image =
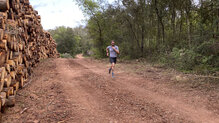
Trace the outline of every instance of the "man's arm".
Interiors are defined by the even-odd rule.
[[[114,47],[112,47],[117,54],[120,54],[119,50]]]
[[[107,56],[109,56],[109,48],[108,47],[106,48]]]

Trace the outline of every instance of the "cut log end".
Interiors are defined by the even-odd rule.
[[[5,12],[5,11],[9,10],[9,0],[0,0],[0,10],[1,12]]]

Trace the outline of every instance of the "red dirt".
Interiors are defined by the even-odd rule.
[[[16,106],[12,108],[8,108],[6,112],[3,116],[3,123],[74,123],[88,122],[91,123],[145,123],[153,123],[168,122],[177,123],[181,122],[202,123],[219,123],[219,94],[217,89],[212,89],[209,91],[205,91],[205,89],[191,86],[186,83],[177,83],[171,80],[170,74],[166,74],[167,71],[159,68],[146,67],[140,72],[136,72],[133,66],[138,69],[138,65],[131,64],[133,65],[121,63],[117,66],[116,77],[112,79],[108,72],[109,65],[105,62],[81,57],[77,59],[52,59],[44,61],[34,70],[34,74],[31,78],[31,83],[19,92],[16,98],[17,102]]]

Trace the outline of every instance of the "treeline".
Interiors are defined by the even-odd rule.
[[[87,29],[81,26],[79,27],[73,28],[61,26],[62,27],[57,27],[57,28],[53,30],[49,30],[49,31],[55,40],[57,44],[57,49],[60,54],[61,52],[61,56],[64,57],[75,57],[75,55],[82,53],[85,55],[89,55],[89,52],[91,47],[91,43],[89,37],[87,33]]]
[[[89,16],[87,28],[94,44],[96,57],[105,57],[105,47],[110,44],[110,40],[115,40],[120,49],[122,58],[129,59],[145,57],[153,60],[162,62],[171,65],[171,66],[182,70],[209,71],[219,71],[219,4],[218,0],[163,0],[116,0],[112,5],[103,0],[76,0],[86,16]]]

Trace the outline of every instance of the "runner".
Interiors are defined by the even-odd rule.
[[[115,43],[112,39],[111,44],[111,46],[109,46],[106,48],[107,56],[109,56],[110,61],[111,65],[110,69],[109,70],[109,74],[110,74],[112,70],[112,76],[114,79],[114,73],[115,65],[117,61],[117,54],[119,54],[119,47],[115,45]],[[109,54],[110,52],[110,56]]]

